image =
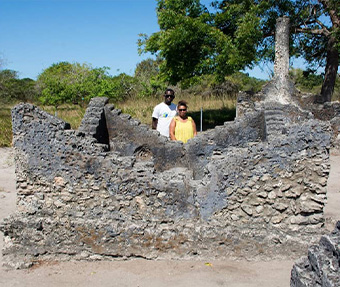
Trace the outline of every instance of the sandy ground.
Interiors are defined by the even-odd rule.
[[[115,286],[140,286],[157,287],[180,286],[211,287],[217,286],[240,287],[283,287],[289,286],[291,269],[295,260],[278,261],[274,260],[265,262],[261,261],[256,262],[243,260],[205,261],[157,261],[138,259],[125,261],[95,262],[73,262],[47,263],[25,270],[8,270],[2,266],[2,257],[0,253],[0,286]],[[15,210],[15,202],[16,198],[13,153],[12,148],[0,148],[0,221]],[[340,219],[340,184],[338,180],[340,175],[340,154],[331,153],[331,171],[328,183],[328,202],[325,209],[326,221],[332,231],[335,221]],[[0,231],[0,248],[3,248],[3,235]]]

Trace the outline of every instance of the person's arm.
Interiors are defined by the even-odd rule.
[[[192,124],[194,137],[197,135],[197,131],[195,122],[193,121],[195,120],[192,120]]]
[[[157,129],[158,121],[158,119],[153,117],[152,118],[152,129]]]
[[[176,140],[175,134],[175,130],[176,124],[175,118],[173,118],[170,124],[169,129],[170,139],[172,140]]]

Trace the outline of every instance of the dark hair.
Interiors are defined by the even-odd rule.
[[[175,93],[173,89],[168,88],[166,89],[164,94],[165,94],[166,96],[167,92],[171,92],[174,96]]]
[[[184,100],[180,100],[177,105],[177,109],[179,106],[186,106],[184,107],[188,108],[188,103]]]

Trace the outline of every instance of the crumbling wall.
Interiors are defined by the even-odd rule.
[[[214,151],[230,146],[238,146],[240,147],[248,142],[259,141],[265,139],[264,120],[263,112],[259,111],[247,114],[239,121],[237,120],[231,123],[225,123],[225,125],[201,134],[186,145],[175,141],[170,141],[165,137],[161,137],[158,132],[145,125],[141,124],[130,116],[126,114],[122,114],[120,110],[114,109],[113,105],[106,105],[105,111],[110,142],[110,150],[126,156],[138,155],[152,159],[157,171],[163,171],[175,167],[181,167],[190,168],[194,173],[194,178],[200,178],[203,176],[205,167]]]
[[[280,258],[302,254],[303,248],[322,232],[323,220],[323,209],[326,199],[326,186],[329,170],[330,129],[328,124],[315,119],[293,107],[278,105],[275,111],[284,118],[278,129],[268,129],[268,119],[273,115],[268,105],[257,105],[254,110],[221,127],[202,133],[185,144],[170,141],[116,109],[104,98],[96,98],[91,101],[79,131],[71,130],[67,124],[28,104],[20,104],[13,109],[13,141],[15,153],[18,198],[17,212],[4,220],[0,226],[5,236],[4,260],[12,267],[23,267],[42,259],[64,260],[72,258],[80,260],[94,260],[119,257],[174,258],[213,257]],[[109,142],[97,140],[98,128],[109,138]]]
[[[29,104],[21,104],[12,109],[13,129],[13,143],[15,154],[18,200],[16,213],[5,219],[0,226],[4,236],[3,259],[7,265],[17,268],[27,267],[37,260],[92,260],[133,257],[156,258],[220,258],[243,257],[249,259],[295,257],[303,254],[304,249],[323,233],[323,210],[326,200],[326,187],[329,171],[329,153],[334,127],[327,121],[319,121],[313,108],[306,109],[296,96],[298,92],[288,78],[289,50],[289,19],[284,17],[277,21],[275,76],[257,95],[240,94],[238,98],[237,117],[234,121],[200,134],[186,144],[171,141],[113,107],[106,98],[92,98],[79,129],[71,130],[68,124]]]
[[[318,244],[314,244],[308,248],[308,255],[301,258],[295,263],[292,269],[290,285],[292,287],[308,287],[325,286],[333,287],[340,286],[340,234],[340,221],[338,221],[332,233],[322,236]]]
[[[102,107],[108,103],[108,98],[102,97],[101,98],[97,98],[89,103],[82,121],[80,127],[79,125],[78,131],[83,132],[94,137],[98,142],[104,144],[109,145],[109,138],[106,121],[105,112]]]
[[[322,105],[308,105],[307,108],[309,108],[312,112],[315,117],[316,118],[329,121],[333,131],[332,136],[333,134],[332,144],[334,148],[340,150],[340,104],[337,100],[336,102],[327,102]]]

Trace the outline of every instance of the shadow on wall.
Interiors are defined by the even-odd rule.
[[[244,104],[244,112],[233,121],[201,133],[186,144],[170,140],[110,105],[107,98],[94,98],[89,105],[79,130],[69,130],[66,123],[29,104],[19,104],[12,111],[14,147],[16,155],[16,168],[18,200],[17,204],[18,212],[0,224],[0,229],[7,237],[3,253],[8,266],[24,267],[37,258],[66,256],[81,259],[117,257],[175,258],[244,256],[248,258],[286,256],[294,252],[301,252],[306,243],[311,241],[310,231],[321,230],[323,222],[323,210],[329,166],[328,149],[330,136],[328,124],[309,118],[295,106],[272,105],[257,103],[258,107],[248,111],[248,105]],[[307,239],[300,241],[296,239],[302,236]]]
[[[215,128],[215,127],[220,125],[224,125],[225,122],[234,121],[234,120],[236,116],[236,108],[229,108],[225,107],[221,109],[213,109],[203,110],[202,117],[203,121],[202,122],[203,124],[202,131],[206,131],[206,130]],[[194,120],[196,124],[198,132],[200,129],[201,113],[202,112],[198,111],[196,112],[190,112],[189,114]]]
[[[105,114],[110,146],[110,151],[117,152],[123,156],[132,156],[141,150],[148,150],[157,171],[162,171],[176,167],[185,167],[195,171],[195,178],[203,177],[204,172],[204,166],[209,162],[209,158],[212,154],[214,150],[222,150],[231,146],[243,146],[249,142],[255,142],[262,141],[265,137],[263,112],[255,112],[239,121],[224,122],[225,119],[232,119],[235,115],[235,110],[226,109],[221,111],[211,110],[205,113],[215,118],[214,114],[220,114],[216,118],[214,126],[215,128],[198,134],[198,136],[190,140],[185,144],[178,141],[169,141],[166,137],[160,136],[158,131],[152,130],[149,126],[141,124],[130,116],[122,113],[104,100],[99,98],[93,98],[91,104],[88,109],[91,110],[94,106],[99,107],[101,104]],[[93,121],[96,109],[92,112],[90,111],[84,116],[91,115],[91,120],[84,120],[84,122],[98,123],[100,121]],[[199,131],[200,120],[195,118],[201,114],[191,114],[195,120]],[[84,130],[95,130],[94,126],[84,126]],[[221,125],[215,126],[218,121]],[[225,116],[221,116],[225,111]]]
[[[15,151],[17,186],[17,212],[0,223],[0,230],[5,234],[3,257],[8,266],[22,268],[39,259],[48,258],[91,260],[122,257],[166,258],[219,258],[242,257],[251,259],[258,258],[280,258],[300,254],[320,233],[324,224],[323,210],[326,200],[331,134],[330,123],[316,120],[311,112],[303,110],[289,98],[295,91],[290,84],[277,78],[255,97],[258,101],[247,95],[238,98],[237,116],[235,120],[201,133],[186,144],[169,140],[150,128],[110,105],[107,98],[92,98],[81,125],[77,131],[65,129],[67,124],[29,104],[21,104],[12,109],[13,131],[13,144]]]

